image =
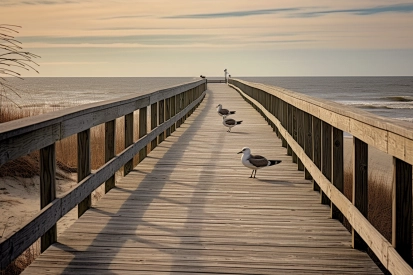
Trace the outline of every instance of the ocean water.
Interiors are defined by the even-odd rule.
[[[239,77],[241,79],[252,82],[262,83],[268,85],[280,87],[317,98],[321,98],[337,102],[346,105],[353,106],[378,115],[391,118],[413,122],[413,77]]]
[[[243,80],[281,87],[314,97],[326,99],[365,110],[381,116],[413,122],[413,77],[238,77]],[[8,83],[15,87],[20,97],[12,93],[7,94],[22,107],[50,107],[57,109],[120,97],[130,94],[141,95],[157,89],[161,89],[200,79],[196,77],[135,77],[123,78],[119,77],[91,78],[42,78],[38,78],[27,78],[23,80],[10,79]]]

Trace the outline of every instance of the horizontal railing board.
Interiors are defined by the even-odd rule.
[[[153,94],[148,94],[136,97],[131,95],[124,97],[120,100],[112,100],[88,104],[62,110],[41,115],[22,119],[1,124],[0,131],[0,165],[19,157],[52,144],[56,141],[103,123],[110,121],[116,118],[132,112],[138,109],[149,105],[152,101],[170,97],[196,87],[205,82],[202,80],[175,87],[158,91]],[[55,132],[50,136],[51,128]],[[16,139],[20,140],[16,143]]]
[[[0,259],[0,270],[4,269],[9,262],[14,259],[22,253],[56,223],[62,217],[66,214],[82,201],[93,191],[108,179],[152,140],[183,117],[203,99],[206,93],[204,92],[198,98],[174,116],[165,122],[159,125],[146,135],[114,157],[103,166],[89,175],[77,185],[67,192],[63,194],[53,201],[47,206],[32,220],[27,223],[9,238],[4,239],[0,243],[1,258]]]
[[[244,85],[248,85],[271,94],[296,107],[303,110],[337,128],[353,135],[368,144],[371,145],[384,152],[400,159],[408,163],[413,164],[413,154],[409,153],[413,151],[413,124],[406,122],[388,119],[348,106],[322,99],[316,99],[306,95],[283,89],[256,83],[251,83],[239,80],[232,80],[239,82]]]
[[[288,144],[301,160],[306,168],[313,178],[318,184],[320,188],[348,220],[351,225],[369,246],[383,265],[386,268],[393,274],[413,274],[413,270],[400,256],[390,242],[387,241],[380,233],[346,197],[326,178],[301,147],[281,124],[279,120],[262,106],[258,101],[249,96],[236,86],[230,84],[230,86],[237,90],[242,96],[251,102],[261,110],[267,118],[275,124],[283,138],[286,139]]]

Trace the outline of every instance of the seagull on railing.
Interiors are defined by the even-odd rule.
[[[247,167],[253,170],[251,174],[250,178],[255,178],[257,170],[261,168],[278,164],[282,162],[281,160],[268,160],[264,157],[259,155],[252,155],[251,152],[250,148],[246,147],[244,147],[238,154],[242,153],[243,154],[241,158],[242,164]],[[255,170],[255,175],[254,173]]]
[[[223,109],[221,104],[218,104],[216,108],[217,108],[217,111],[219,115],[225,118],[227,116],[233,114],[235,114],[236,111],[230,111],[227,109]]]
[[[241,121],[237,121],[233,119],[229,118],[227,118],[223,117],[223,125],[229,128],[227,131],[227,132],[231,132],[231,128],[237,125],[239,125],[243,122]]]

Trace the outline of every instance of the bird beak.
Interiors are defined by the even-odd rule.
[[[243,152],[243,151],[241,151],[236,154],[244,153]]]

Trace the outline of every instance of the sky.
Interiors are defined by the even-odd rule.
[[[223,76],[225,68],[233,76],[413,76],[413,1],[385,0],[348,0],[344,1],[308,0],[160,0],[0,0],[0,24],[11,24],[21,26],[15,38],[21,42],[24,49],[40,56],[37,60],[39,75],[34,72],[22,72],[22,76],[61,77],[79,76],[84,77],[135,77],[218,76]]]

